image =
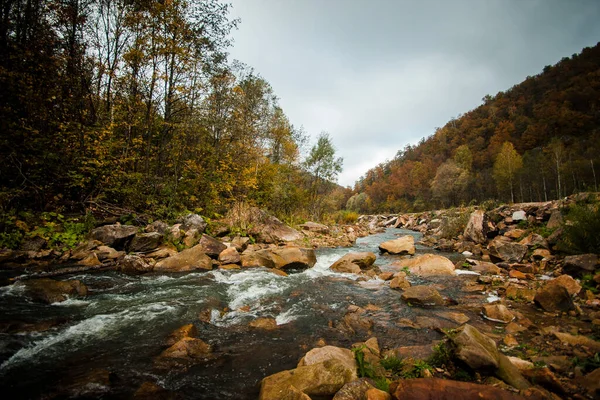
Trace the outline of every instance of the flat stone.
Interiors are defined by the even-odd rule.
[[[413,286],[408,288],[402,293],[401,298],[406,302],[414,305],[421,306],[426,306],[443,305],[444,301],[442,297],[437,290],[429,286],[420,285],[418,286]]]
[[[197,245],[189,249],[186,249],[175,255],[161,260],[155,264],[154,271],[159,272],[183,272],[197,270],[212,270],[213,265],[211,259],[204,252],[204,247],[201,245]]]
[[[338,260],[330,266],[330,269],[335,270],[335,267],[339,264],[348,262],[357,265],[361,269],[368,269],[373,265],[376,260],[376,255],[371,252],[353,252],[345,255]]]
[[[414,238],[410,235],[406,235],[397,239],[389,241],[384,242],[379,245],[379,249],[382,253],[385,252],[395,255],[405,254],[409,254],[411,255],[415,253]]]
[[[426,254],[408,259],[405,259],[394,263],[393,266],[404,267],[408,267],[411,273],[420,276],[449,275],[455,275],[455,265],[447,258],[442,256],[431,254]]]

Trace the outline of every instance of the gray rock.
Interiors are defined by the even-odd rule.
[[[134,255],[125,255],[122,260],[119,261],[118,266],[121,271],[127,274],[139,274],[144,273],[151,272],[153,268],[145,260],[138,256]]]
[[[526,254],[527,252],[527,246],[517,243],[512,242],[511,240],[503,236],[499,236],[493,239],[489,244],[488,248],[490,255],[504,261],[511,262],[521,262]]]
[[[483,210],[476,210],[471,213],[469,220],[465,229],[463,233],[464,239],[472,241],[476,243],[482,244],[486,242],[486,237],[487,231],[485,221],[485,214]]]
[[[93,229],[90,233],[90,238],[99,241],[108,246],[118,250],[122,250],[138,231],[137,227],[129,225],[114,224],[112,225],[106,225]]]
[[[455,335],[450,338],[456,347],[455,356],[474,370],[489,371],[494,371],[500,366],[499,353],[493,340],[485,335],[469,324],[465,324],[464,326],[460,327]]]
[[[191,229],[196,229],[199,233],[203,233],[208,225],[201,216],[197,214],[189,214],[184,217],[179,219],[177,222],[181,223],[181,228],[183,231],[187,231]]]
[[[226,249],[227,249],[227,246],[218,240],[211,237],[205,234],[203,234],[197,246],[200,246],[205,254],[214,259],[218,258],[220,253]]]
[[[428,306],[443,305],[444,301],[442,297],[437,290],[430,286],[419,285],[406,288],[401,297],[404,301],[413,305],[422,306]]]
[[[594,273],[599,263],[599,259],[598,255],[594,254],[584,254],[580,255],[566,256],[563,262],[563,270],[569,274],[575,276],[577,276],[589,273]]]
[[[149,252],[154,250],[159,247],[163,240],[163,235],[158,232],[151,232],[149,233],[139,233],[134,236],[131,241],[129,245],[129,251],[136,252]]]

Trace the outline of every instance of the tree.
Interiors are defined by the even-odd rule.
[[[509,142],[504,142],[494,164],[494,177],[499,191],[509,188],[511,201],[514,203],[514,182],[516,179],[518,173],[521,169],[523,164],[522,158],[514,148],[513,144]]]
[[[436,174],[431,184],[431,189],[434,197],[444,206],[457,204],[459,197],[464,191],[468,184],[469,172],[458,165],[452,160],[449,160],[439,166],[436,172]]]
[[[312,213],[313,217],[320,217],[320,211],[321,197],[327,185],[337,181],[337,175],[342,171],[343,157],[335,158],[335,150],[330,137],[328,133],[324,132],[319,135],[317,143],[311,148],[309,155],[304,162],[304,166],[312,178],[311,190],[311,197]]]

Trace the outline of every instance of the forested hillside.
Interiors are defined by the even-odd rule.
[[[306,134],[292,125],[280,107],[271,86],[248,66],[228,61],[227,50],[230,45],[230,32],[238,22],[229,18],[229,6],[218,1],[70,0],[15,0],[2,2],[0,10],[0,211],[19,209],[75,211],[80,212],[91,202],[105,202],[167,219],[184,210],[196,211],[208,216],[224,213],[233,202],[248,201],[285,217],[297,213],[319,217],[326,207],[337,208],[337,204],[327,204],[323,197],[334,187],[326,184],[339,173],[342,161],[335,158],[332,143],[324,134],[305,163],[300,158],[300,147],[306,144]]]
[[[355,194],[346,206],[362,212],[373,211],[407,211],[437,208],[495,199],[506,201],[540,201],[554,199],[584,190],[598,190],[600,155],[600,43],[568,58],[564,58],[554,66],[548,66],[540,73],[505,91],[492,96],[485,96],[482,105],[452,120],[416,145],[408,145],[397,153],[395,158],[368,171],[355,185]]]

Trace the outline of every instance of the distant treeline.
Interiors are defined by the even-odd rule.
[[[408,145],[397,153],[395,158],[368,171],[355,185],[355,193],[346,206],[361,212],[422,210],[480,202],[492,199],[507,201],[541,201],[559,198],[579,191],[598,190],[600,157],[600,43],[568,58],[564,58],[554,66],[546,66],[542,73],[494,96],[484,96],[482,105],[450,121],[431,136],[423,139],[416,145]]]

